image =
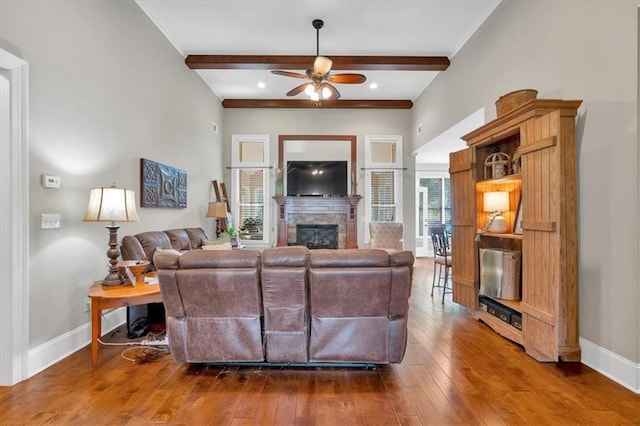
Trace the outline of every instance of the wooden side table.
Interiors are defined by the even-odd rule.
[[[156,272],[140,275],[135,286],[123,286],[103,287],[100,280],[93,283],[89,291],[88,296],[91,300],[92,310],[92,332],[91,347],[92,365],[95,366],[97,362],[99,344],[98,340],[101,335],[101,310],[152,303],[162,302],[159,284],[148,284],[144,283],[144,277],[157,276]]]

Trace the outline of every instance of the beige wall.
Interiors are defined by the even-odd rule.
[[[211,178],[222,179],[221,135],[210,132],[213,121],[222,129],[222,109],[219,101],[196,74],[185,66],[180,55],[133,1],[20,1],[2,0],[0,20],[0,41],[3,48],[28,62],[30,69],[30,212],[29,216],[30,248],[30,348],[34,347],[63,335],[88,322],[91,318],[84,310],[84,300],[91,282],[106,276],[108,234],[102,223],[82,223],[90,187],[116,185],[134,189],[139,198],[139,160],[146,158],[186,170],[188,174],[188,207],[184,209],[139,209],[140,222],[121,224],[119,235],[188,225],[212,227],[204,216],[211,191]],[[61,213],[62,229],[44,231],[39,228],[41,213]],[[39,184],[42,173],[61,177],[61,189],[45,189]]]
[[[553,2],[503,1],[477,32],[452,60],[451,68],[439,75],[418,99],[413,110],[412,127],[423,122],[423,139],[413,141],[416,147],[445,130],[477,109],[485,107],[490,119],[495,117],[494,101],[502,94],[521,88],[536,88],[542,98],[583,99],[576,125],[579,168],[579,274],[580,337],[635,363],[640,362],[639,225],[638,82],[638,26],[637,1]]]
[[[409,137],[410,110],[400,110],[303,109],[224,109],[225,141],[230,141],[233,134],[269,134],[271,143],[271,163],[274,167],[277,162],[278,135],[356,135],[358,146],[357,159],[358,193],[364,196],[364,173],[361,169],[364,165],[364,140],[366,135],[402,135],[405,140]],[[410,168],[403,176],[404,198],[403,209],[405,213],[413,208],[413,201],[414,175]],[[358,212],[358,243],[360,247],[364,244],[363,236],[364,204],[361,200]],[[405,232],[405,246],[410,248],[414,246],[414,235]],[[404,165],[411,165],[414,159],[408,154],[405,143]],[[225,143],[225,165],[230,163],[230,145]],[[225,181],[231,181],[231,174],[225,169]]]

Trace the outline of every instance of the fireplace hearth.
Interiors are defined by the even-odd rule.
[[[336,224],[319,225],[313,224],[296,224],[296,245],[300,245],[305,246],[310,249],[338,249],[338,225]]]

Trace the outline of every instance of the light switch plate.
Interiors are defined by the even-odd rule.
[[[60,214],[41,214],[41,229],[59,229],[60,227]]]

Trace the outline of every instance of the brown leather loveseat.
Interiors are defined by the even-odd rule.
[[[408,251],[393,253],[377,249],[309,250],[305,247],[278,247],[263,250],[191,251],[178,256],[161,253],[155,260],[167,316],[167,327],[171,352],[178,362],[201,363],[229,363],[233,362],[285,364],[384,364],[401,362],[405,351],[407,336],[407,320],[414,256]]]

